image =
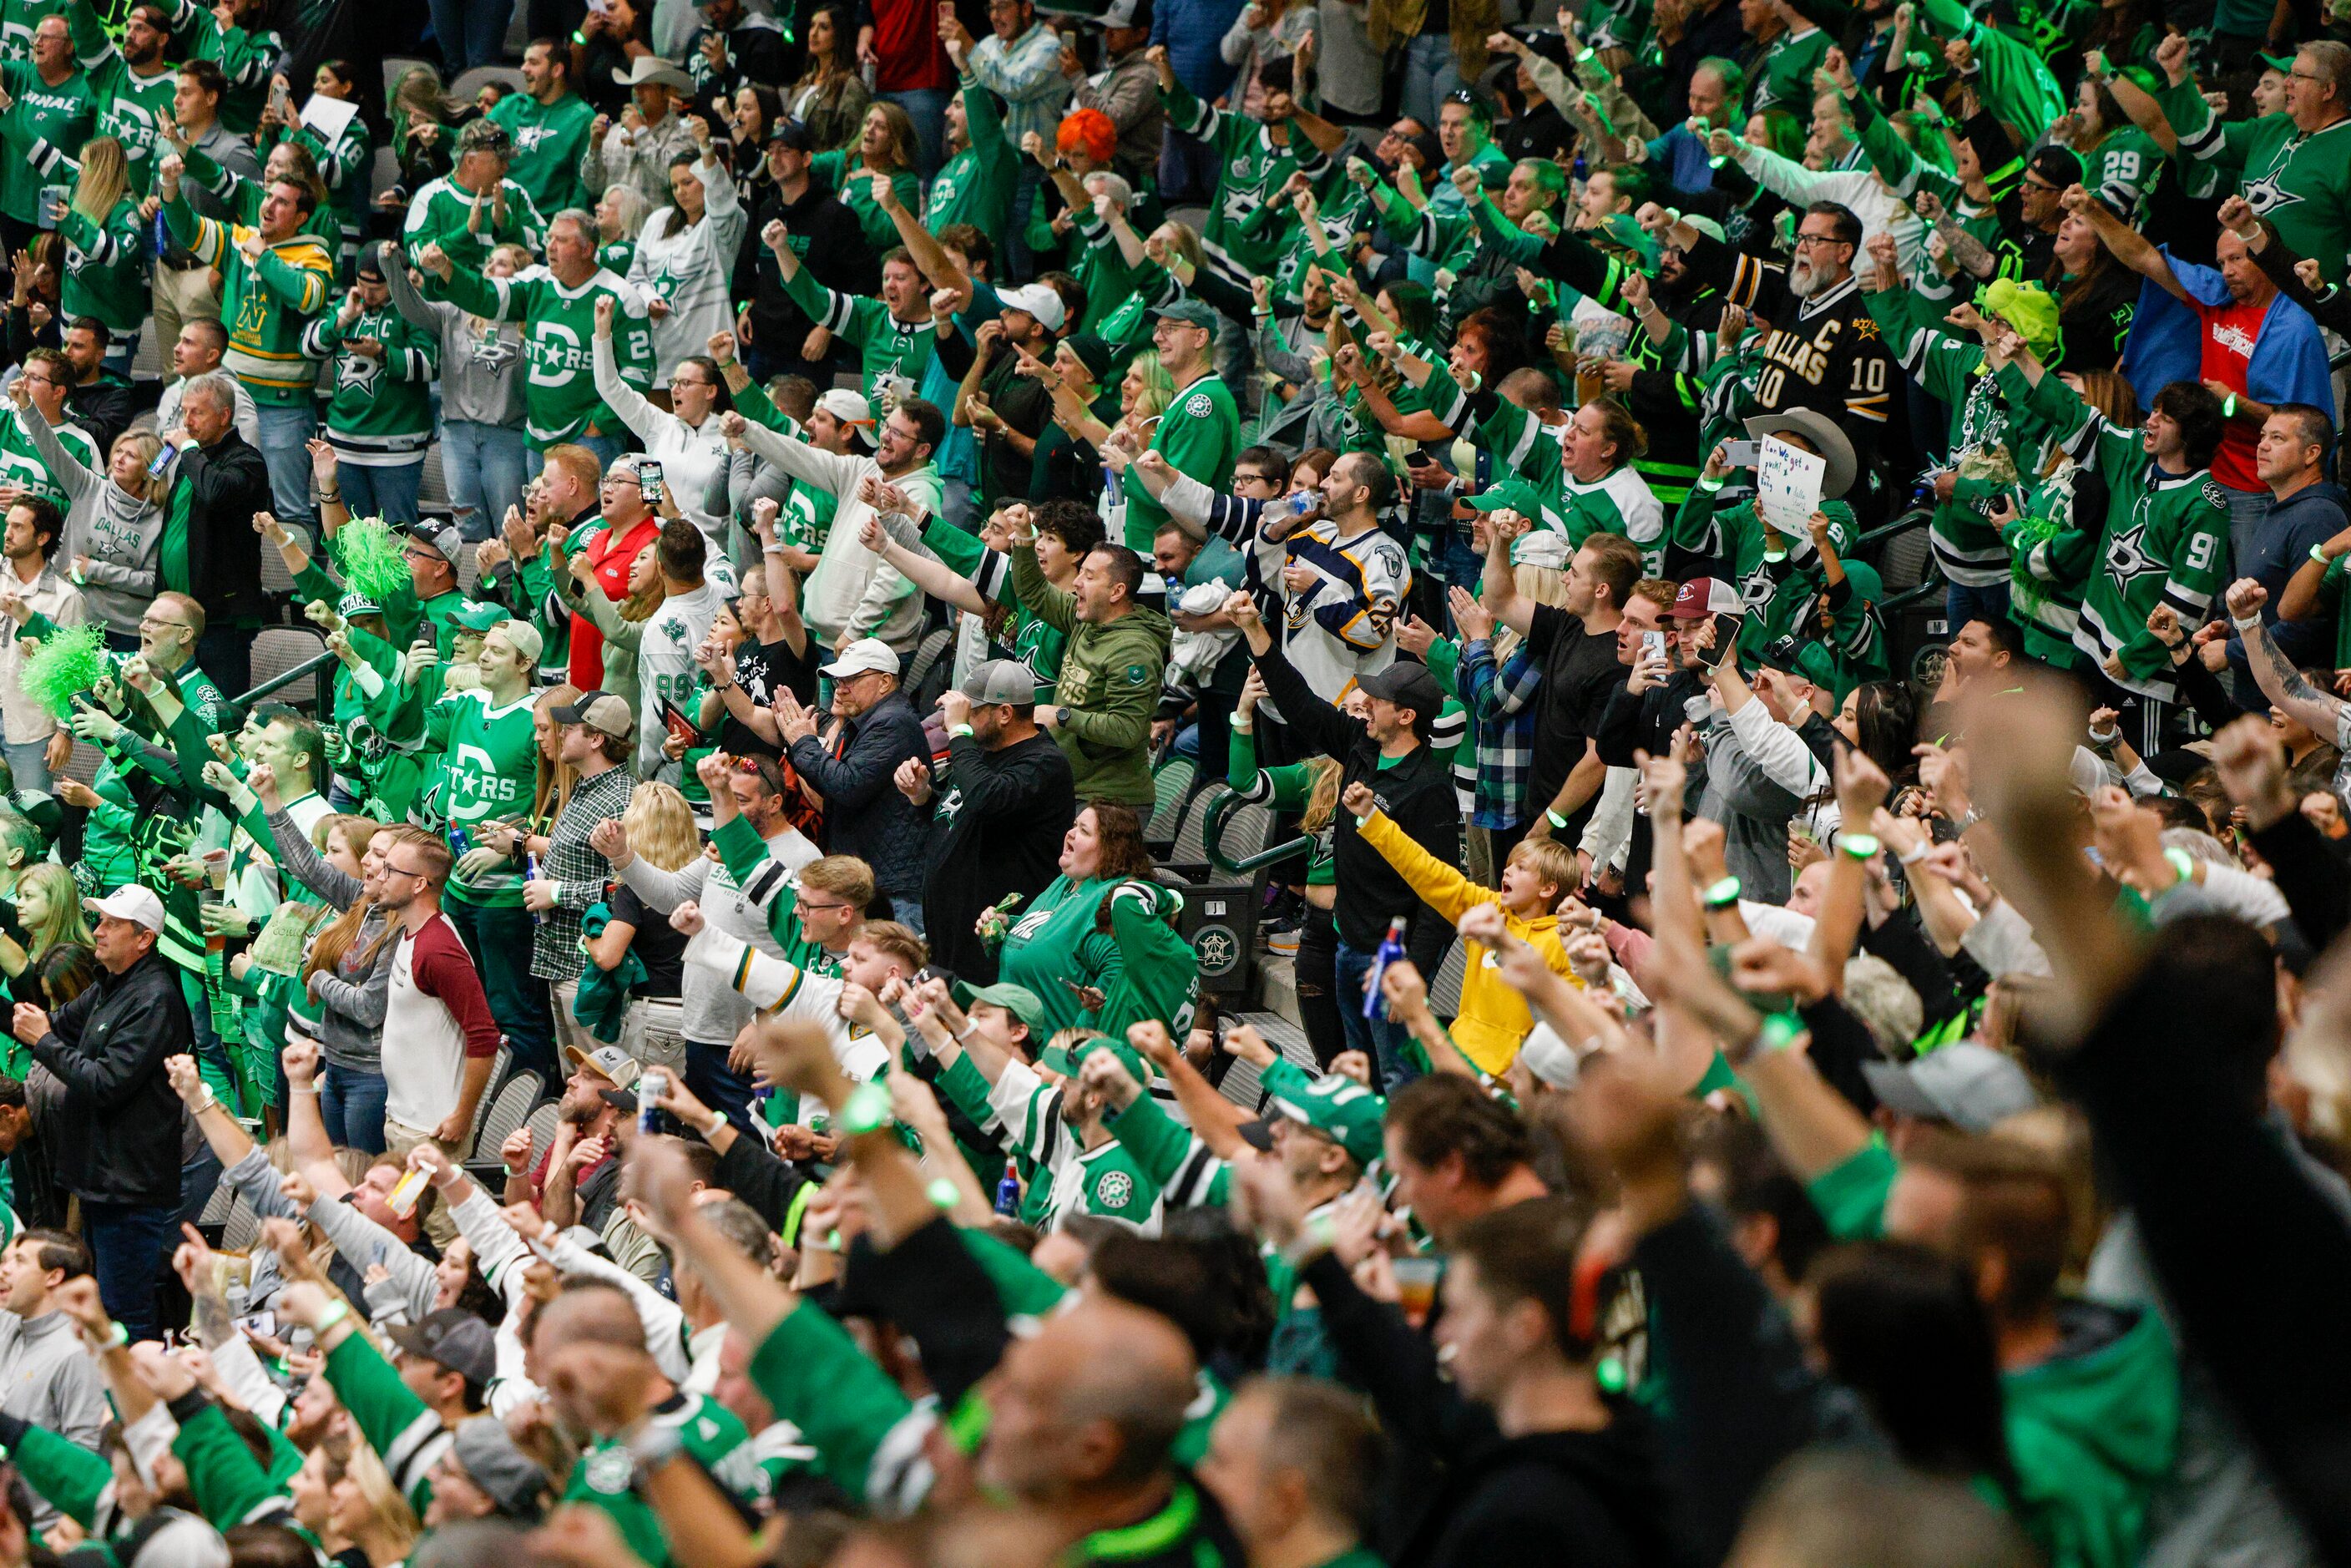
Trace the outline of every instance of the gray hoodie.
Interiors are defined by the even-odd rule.
[[[410,282],[404,267],[394,260],[383,267],[385,283],[396,309],[411,323],[438,335],[441,345],[441,413],[444,420],[521,428],[524,415],[521,327],[512,322],[482,322],[454,303],[425,301]]]
[[[124,491],[103,469],[86,468],[60,441],[36,408],[16,409],[14,418],[69,501],[62,555],[67,563],[80,556],[89,562],[80,588],[88,609],[110,631],[135,636],[144,611],[158,591],[160,547],[165,521],[163,507]]]

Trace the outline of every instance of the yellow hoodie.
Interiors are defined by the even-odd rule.
[[[1473,941],[1468,945],[1459,1012],[1449,1031],[1455,1044],[1482,1071],[1498,1075],[1508,1067],[1534,1021],[1523,997],[1499,974],[1490,948]],[[1428,905],[1456,925],[1466,912],[1483,904],[1500,902],[1497,891],[1478,885],[1421,847],[1383,813],[1375,810],[1359,830],[1363,841],[1378,851]],[[1504,912],[1509,933],[1536,948],[1554,972],[1581,986],[1571,969],[1553,914],[1527,920]]]

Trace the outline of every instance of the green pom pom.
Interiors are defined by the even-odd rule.
[[[348,523],[335,534],[330,545],[341,578],[346,586],[382,604],[386,595],[409,588],[413,581],[402,542],[381,517],[366,517]]]
[[[51,632],[24,662],[20,675],[22,689],[55,717],[65,718],[72,713],[71,698],[77,695],[89,695],[110,667],[102,628],[95,622],[87,622]]]

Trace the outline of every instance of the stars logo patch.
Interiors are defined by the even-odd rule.
[[[1131,1201],[1134,1192],[1132,1178],[1121,1171],[1113,1170],[1104,1174],[1095,1186],[1095,1198],[1099,1207],[1105,1209],[1123,1209]]]

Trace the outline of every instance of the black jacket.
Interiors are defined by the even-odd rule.
[[[894,772],[907,758],[929,759],[929,747],[921,720],[904,694],[894,692],[848,725],[845,745],[836,758],[817,736],[802,739],[789,748],[789,762],[822,797],[825,805],[824,839],[828,853],[857,855],[873,869],[878,889],[897,898],[921,897],[928,808],[914,806],[894,785]]]
[[[746,238],[737,252],[731,289],[733,299],[747,302],[755,343],[768,356],[798,361],[805,338],[815,324],[786,294],[773,255],[758,237],[768,220],[783,220],[796,255],[815,278],[835,291],[863,295],[879,293],[880,265],[855,214],[821,181],[811,176],[806,193],[797,202],[785,202],[773,182],[759,181]]]
[[[1461,813],[1447,768],[1425,743],[1384,769],[1379,747],[1368,737],[1364,724],[1317,695],[1281,653],[1278,643],[1254,658],[1269,693],[1303,753],[1327,755],[1343,761],[1343,787],[1361,780],[1375,790],[1382,810],[1409,837],[1447,865],[1459,867]],[[1343,810],[1334,816],[1334,877],[1340,895],[1336,914],[1339,939],[1350,947],[1369,952],[1381,943],[1394,916],[1406,916],[1406,952],[1425,974],[1434,975],[1453,938],[1453,925],[1419,898],[1380,852],[1361,839],[1353,813]]]
[[[233,429],[210,448],[191,444],[182,454],[176,484],[190,488],[188,560],[192,591],[204,611],[208,625],[222,626],[259,620],[266,606],[260,576],[259,536],[252,529],[255,512],[272,509],[272,493],[264,455]]]
[[[1399,1452],[1395,1485],[1384,1487],[1383,1511],[1393,1522],[1380,1555],[1397,1568],[1515,1568],[1569,1563],[1580,1568],[1666,1568],[1687,1559],[1673,1539],[1653,1434],[1644,1416],[1627,1410],[1600,1432],[1558,1432],[1505,1437],[1486,1407],[1466,1400],[1440,1374],[1433,1343],[1409,1327],[1395,1308],[1364,1295],[1343,1263],[1327,1252],[1308,1264],[1299,1276],[1321,1302],[1324,1329],[1349,1384],[1365,1389]]]
[[[66,401],[67,419],[90,437],[101,459],[108,455],[115,439],[127,430],[137,411],[131,382],[110,371],[101,371],[96,382],[69,389]]]
[[[973,930],[981,913],[1013,891],[1031,899],[1056,878],[1061,838],[1078,811],[1069,758],[1050,735],[1040,734],[992,752],[967,737],[950,739],[947,774],[939,781],[933,831],[936,834],[925,896],[926,933],[935,962],[974,985],[992,984],[998,977],[998,959]]]
[[[58,1184],[85,1200],[176,1207],[180,1200],[182,1104],[163,1072],[166,1058],[193,1051],[193,1026],[174,970],[152,951],[119,977],[101,970],[96,982],[51,1017],[51,1030],[29,1047],[34,1057],[65,1083],[68,1092],[57,1119],[54,1155]]]

